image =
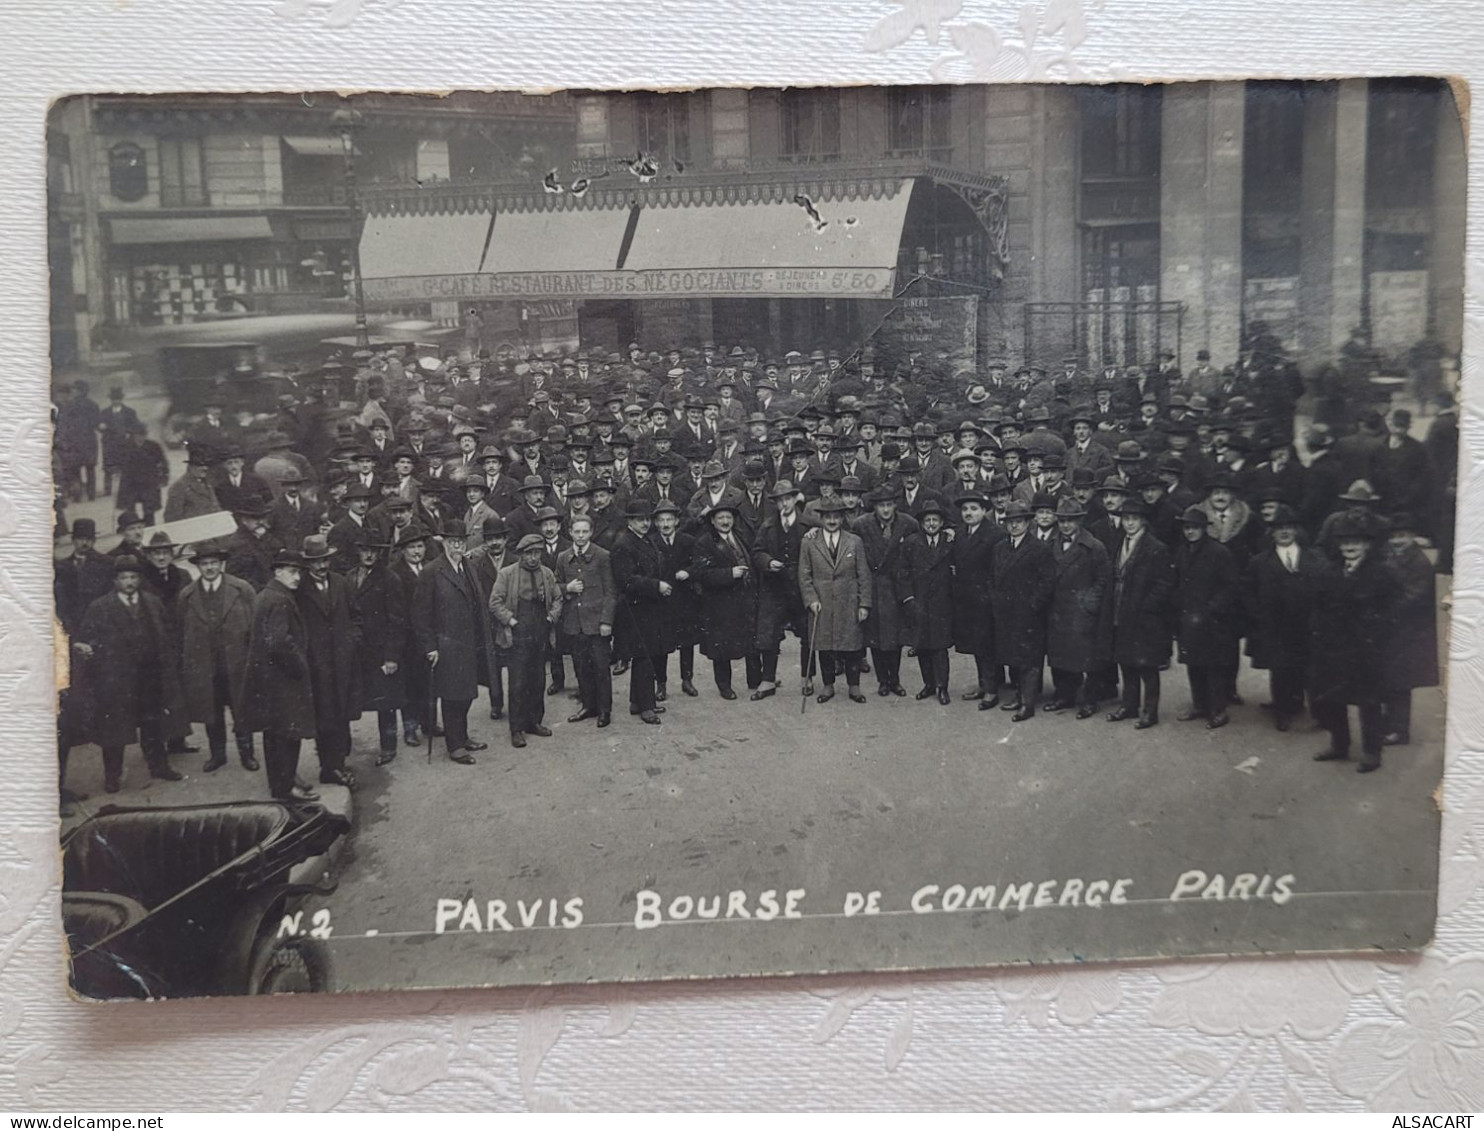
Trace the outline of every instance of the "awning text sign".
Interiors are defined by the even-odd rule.
[[[518,272],[367,278],[364,283],[367,299],[386,301],[421,301],[477,299],[591,297],[638,299],[657,297],[880,297],[892,294],[895,272],[893,268],[733,268],[671,270]]]

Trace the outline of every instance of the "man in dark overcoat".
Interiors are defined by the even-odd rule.
[[[1006,510],[1006,537],[996,542],[991,555],[991,599],[997,661],[1008,665],[1016,692],[1012,701],[1001,708],[1014,711],[1013,722],[1025,721],[1033,717],[1040,691],[1046,648],[1046,617],[1056,579],[1056,565],[1049,542],[1029,533],[1033,514],[1025,502],[1013,501]]]
[[[80,518],[73,522],[71,531],[72,553],[54,562],[54,606],[58,622],[69,636],[76,635],[88,608],[94,600],[111,592],[114,586],[113,561],[95,549],[96,523],[92,519]],[[58,732],[59,772],[64,803],[80,800],[80,796],[65,789],[67,760],[71,747],[84,741],[85,719],[85,703],[70,689],[62,689],[58,698]]]
[[[115,478],[119,473],[130,430],[141,423],[135,410],[124,403],[124,392],[122,386],[113,386],[109,392],[109,406],[101,410],[99,428],[104,479],[103,494],[108,495],[112,493]]]
[[[630,713],[653,725],[659,725],[663,705],[656,702],[656,671],[664,669],[667,646],[667,602],[673,598],[675,584],[665,579],[662,549],[651,539],[652,513],[649,503],[633,498],[625,507],[626,529],[615,538],[610,558],[619,597],[615,628],[615,653],[620,661],[630,661]]]
[[[1310,620],[1309,689],[1316,718],[1330,734],[1330,746],[1315,756],[1315,761],[1348,761],[1351,739],[1347,705],[1354,704],[1359,708],[1362,754],[1359,772],[1379,770],[1384,739],[1384,714],[1386,653],[1394,637],[1397,608],[1402,598],[1402,584],[1377,548],[1378,522],[1373,516],[1346,513],[1340,516],[1333,532],[1338,543],[1339,563],[1316,589]]]
[[[1097,689],[1088,677],[1108,665],[1111,642],[1111,562],[1104,544],[1082,527],[1086,509],[1073,498],[1063,498],[1056,508],[1057,529],[1050,542],[1057,572],[1047,619],[1047,657],[1053,678],[1053,697],[1043,705],[1044,712],[1057,712],[1076,706],[1078,719],[1089,718],[1096,711]]]
[[[226,765],[225,711],[231,709],[235,742],[240,763],[250,771],[258,770],[253,733],[242,724],[244,679],[251,637],[253,607],[256,594],[250,583],[225,573],[226,544],[213,541],[196,547],[194,561],[201,576],[187,584],[175,598],[175,617],[180,639],[181,677],[186,720],[204,723],[210,756],[202,769],[210,773]]]
[[[803,643],[801,654],[801,677],[807,681],[814,675],[809,669],[808,621],[798,584],[798,561],[802,539],[807,529],[800,516],[798,507],[801,496],[789,478],[782,478],[775,483],[769,493],[777,509],[763,524],[753,549],[753,563],[758,575],[758,602],[756,638],[762,664],[762,682],[751,698],[760,700],[776,693],[780,645],[787,632],[792,631]]]
[[[896,488],[878,487],[865,497],[872,512],[859,517],[850,528],[861,538],[873,581],[873,598],[870,615],[864,625],[864,639],[871,652],[880,696],[906,696],[900,679],[901,651],[909,642],[910,633],[902,615],[901,602],[904,594],[897,586],[903,542],[920,529],[915,518],[898,510],[900,499]]]
[[[921,501],[917,514],[920,529],[904,539],[898,558],[895,591],[899,595],[907,642],[916,649],[923,686],[916,696],[919,701],[936,696],[939,704],[948,705],[951,701],[949,690],[949,651],[953,644],[955,612],[953,599],[952,544],[947,534],[950,516],[947,506],[941,500],[927,499]]]
[[[487,603],[496,577],[505,566],[515,564],[517,556],[510,542],[508,527],[503,517],[497,515],[484,518],[481,528],[481,548],[479,553],[470,555],[473,560],[474,576],[483,601]],[[496,645],[490,657],[489,712],[492,721],[505,718],[505,697],[502,674],[507,667],[505,651]]]
[[[1274,546],[1255,556],[1249,564],[1244,590],[1249,628],[1248,653],[1253,668],[1269,671],[1270,704],[1278,731],[1288,731],[1293,718],[1303,712],[1310,637],[1309,617],[1317,588],[1329,573],[1327,559],[1314,547],[1301,545],[1299,516],[1293,507],[1280,503],[1269,526]]]
[[[408,644],[408,600],[406,588],[385,562],[384,555],[390,547],[367,530],[356,544],[357,566],[345,575],[349,590],[351,612],[359,638],[360,710],[377,712],[379,743],[378,765],[386,765],[396,757],[398,711],[406,705],[406,680],[403,668]]]
[[[1239,660],[1242,612],[1240,584],[1242,573],[1232,552],[1207,534],[1208,514],[1199,506],[1189,506],[1179,518],[1182,542],[1174,552],[1176,579],[1174,607],[1179,658],[1187,667],[1192,705],[1178,716],[1181,722],[1205,718],[1207,729],[1218,729],[1230,721],[1226,711],[1228,689]]]
[[[661,577],[672,585],[672,592],[664,605],[665,640],[663,654],[657,663],[655,701],[662,704],[667,700],[668,652],[677,651],[681,691],[690,698],[699,695],[694,683],[695,650],[701,641],[701,593],[692,571],[692,561],[696,537],[681,530],[682,508],[673,500],[663,500],[653,505],[651,540],[660,548],[662,560]]]
[[[278,800],[305,802],[319,800],[316,791],[295,785],[301,741],[316,734],[316,719],[305,629],[295,593],[301,581],[303,558],[297,551],[279,550],[272,561],[273,577],[254,599],[252,627],[243,685],[243,728],[263,732],[263,751],[270,796]]]
[[[976,687],[961,697],[966,700],[979,700],[979,710],[989,710],[998,704],[995,626],[992,605],[992,581],[991,558],[994,544],[1006,536],[1003,529],[987,521],[988,500],[982,492],[970,491],[955,498],[961,521],[952,542],[951,558],[953,578],[952,593],[955,613],[954,640],[957,652],[974,656],[977,679]]]
[[[273,578],[273,562],[280,551],[285,548],[285,542],[273,531],[269,511],[261,506],[254,506],[251,511],[235,514],[239,529],[226,542],[227,563],[225,568],[229,574],[247,582],[259,593]],[[296,547],[302,545],[304,534],[288,544]]]
[[[756,647],[755,626],[758,577],[751,564],[751,551],[738,529],[739,503],[723,499],[706,510],[709,529],[698,535],[693,551],[690,572],[701,588],[701,650],[712,662],[715,682],[722,699],[735,700],[737,696],[732,684],[732,661],[742,658],[749,691],[761,688],[761,659]]]
[[[92,601],[73,640],[73,652],[79,661],[78,698],[88,705],[88,735],[101,747],[107,793],[121,789],[125,746],[139,742],[152,778],[175,781],[182,777],[168,763],[163,734],[171,718],[180,714],[178,669],[174,661],[175,646],[163,605],[153,594],[141,591],[141,562],[129,554],[114,558],[113,591]]]
[[[444,556],[421,572],[414,592],[412,622],[424,661],[431,665],[430,691],[440,702],[447,755],[455,764],[474,764],[473,753],[487,748],[487,744],[470,739],[466,717],[481,685],[488,685],[493,667],[494,642],[489,615],[471,566],[465,559],[466,530],[458,520],[448,520],[443,531]]]
[[[1136,729],[1145,729],[1157,725],[1160,694],[1160,666],[1169,662],[1171,647],[1168,607],[1175,581],[1171,552],[1147,529],[1147,509],[1140,499],[1129,498],[1123,504],[1118,516],[1124,532],[1113,558],[1113,661],[1119,665],[1123,685],[1121,705],[1106,717],[1115,722],[1137,717]]]
[[[354,787],[355,779],[346,764],[351,748],[350,723],[361,715],[361,662],[349,588],[342,571],[331,568],[336,552],[323,535],[312,535],[304,540],[301,552],[307,570],[296,595],[304,625],[316,720],[316,750],[320,766],[319,782]]]
[[[1437,628],[1436,573],[1433,565],[1416,542],[1419,519],[1401,512],[1392,516],[1384,558],[1400,582],[1401,590],[1396,606],[1393,636],[1385,655],[1384,745],[1406,745],[1410,742],[1411,700],[1413,689],[1437,686],[1440,682]]]
[[[402,714],[403,741],[410,747],[422,745],[422,729],[436,729],[437,711],[435,702],[430,709],[430,668],[418,638],[412,618],[415,592],[420,578],[432,565],[428,560],[428,550],[432,535],[421,523],[414,522],[404,532],[394,551],[396,558],[389,567],[393,575],[402,585],[404,603],[408,611],[408,627],[401,664],[405,692]],[[492,703],[496,700],[491,687]]]
[[[568,530],[573,544],[558,555],[555,577],[563,592],[561,630],[567,641],[566,649],[573,657],[581,709],[567,720],[572,723],[595,719],[599,728],[610,726],[612,705],[611,638],[617,600],[608,551],[593,544],[593,520],[584,513],[571,519]]]
[[[153,440],[148,439],[145,424],[136,421],[127,428],[128,441],[120,458],[118,492],[114,503],[121,513],[140,515],[146,525],[152,525],[161,504],[162,491],[169,478],[169,468],[163,448]]]

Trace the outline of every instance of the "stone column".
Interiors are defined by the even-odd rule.
[[[1301,360],[1312,365],[1333,359],[1353,328],[1363,319],[1368,80],[1358,79],[1328,83],[1305,89],[1303,164],[1301,187],[1300,346]]]
[[[1161,300],[1184,303],[1178,363],[1184,370],[1194,366],[1197,349],[1209,349],[1213,363],[1219,366],[1236,361],[1241,337],[1243,133],[1246,88],[1242,82],[1173,83],[1165,88],[1162,101],[1161,171]]]
[[[1032,112],[1029,197],[1033,203],[1030,210],[1029,261],[1026,299],[1032,302],[1079,301],[1077,204],[1078,196],[1078,121],[1077,92],[1074,87],[1046,85],[1029,88]],[[1054,351],[1065,343],[1046,341],[1029,342],[1027,362],[1055,363],[1060,355]],[[1011,342],[1011,355],[1017,354],[1021,340]]]
[[[711,127],[711,148],[713,164],[719,168],[745,168],[749,155],[748,91],[736,89],[716,89],[710,93]]]

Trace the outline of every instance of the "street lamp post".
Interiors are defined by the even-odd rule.
[[[369,349],[369,336],[359,248],[363,219],[358,199],[354,157],[355,150],[354,136],[361,120],[361,113],[351,108],[345,108],[335,111],[332,117],[340,133],[345,161],[345,176],[350,216],[351,242],[351,258],[355,312],[355,337],[357,350]]]

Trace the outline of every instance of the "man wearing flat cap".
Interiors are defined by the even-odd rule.
[[[564,600],[562,590],[553,571],[542,563],[544,544],[539,534],[527,534],[516,545],[517,561],[497,573],[489,599],[489,611],[496,624],[493,644],[507,653],[510,683],[508,704],[511,746],[525,748],[528,736],[551,737],[552,731],[544,725],[543,663],[562,615]]]

